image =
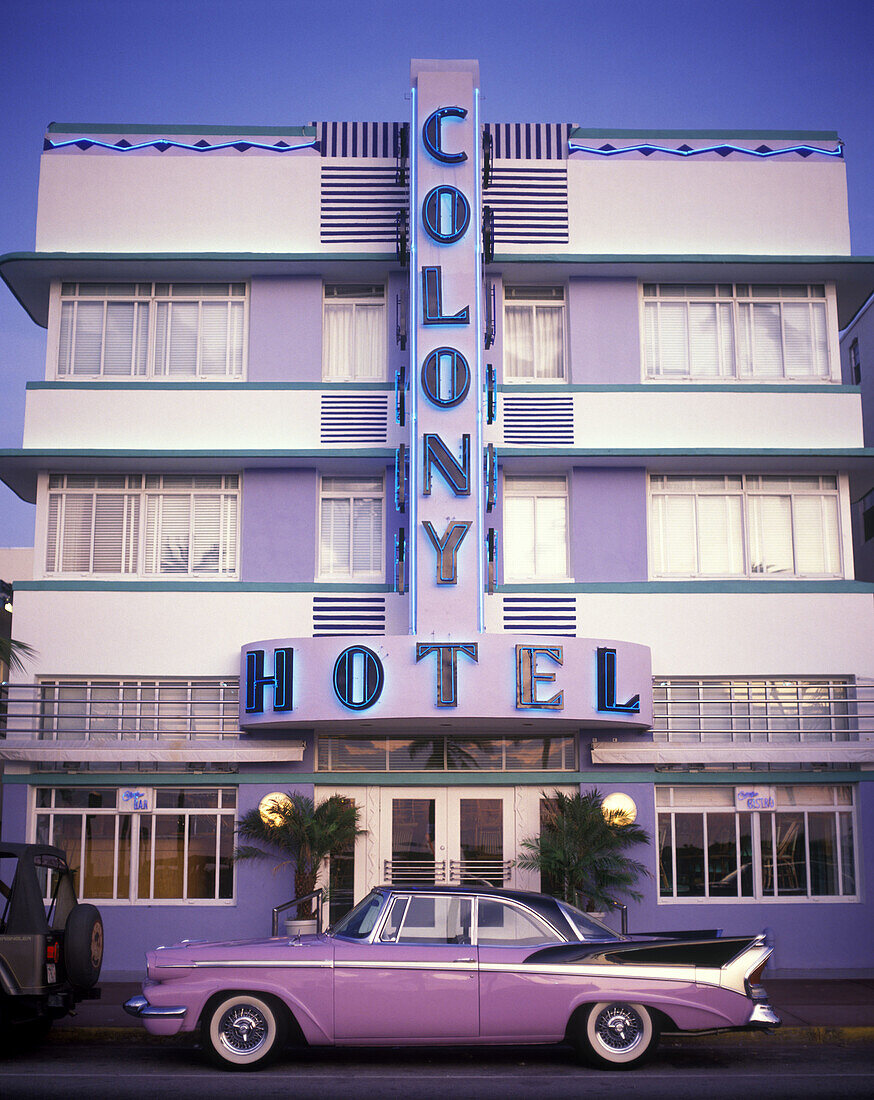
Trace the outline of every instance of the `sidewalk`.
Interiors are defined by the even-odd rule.
[[[782,1019],[784,1028],[812,1028],[874,1027],[874,979],[831,980],[819,979],[771,979],[765,983],[771,998],[771,1003]],[[122,1007],[125,1000],[141,991],[140,984],[135,982],[101,982],[102,996],[99,1001],[85,1001],[79,1005],[75,1016],[58,1021],[57,1028],[142,1028],[139,1022],[125,1013]]]

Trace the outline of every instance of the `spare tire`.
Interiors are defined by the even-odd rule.
[[[67,976],[73,986],[83,989],[88,989],[95,985],[99,977],[103,958],[104,944],[104,933],[102,921],[99,911],[93,904],[79,903],[74,906],[67,919],[64,938],[64,959]]]

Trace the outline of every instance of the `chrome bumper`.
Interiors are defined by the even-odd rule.
[[[125,1012],[136,1018],[155,1019],[176,1019],[184,1017],[187,1011],[186,1006],[152,1006],[143,995],[138,995],[129,999],[123,1006]]]
[[[767,1002],[760,1002],[755,1004],[749,1019],[747,1026],[769,1028],[781,1026],[782,1020]]]

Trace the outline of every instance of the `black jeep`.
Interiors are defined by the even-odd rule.
[[[0,842],[0,1047],[40,1038],[50,1029],[52,1021],[68,1014],[79,1000],[99,998],[100,992],[96,987],[103,956],[103,926],[99,911],[94,905],[77,903],[73,876],[62,850],[47,845]]]

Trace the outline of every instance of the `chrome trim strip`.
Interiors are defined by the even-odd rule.
[[[246,968],[291,968],[298,967],[321,968],[332,968],[333,962],[329,959],[310,960],[258,959],[251,960],[241,959],[221,959],[219,960],[194,960],[190,962],[173,964],[167,963],[158,963],[153,965],[152,969],[180,969],[241,967]]]
[[[464,960],[448,961],[380,960],[335,960],[334,969],[383,969],[406,970],[441,970],[477,972],[477,964],[475,960]]]

